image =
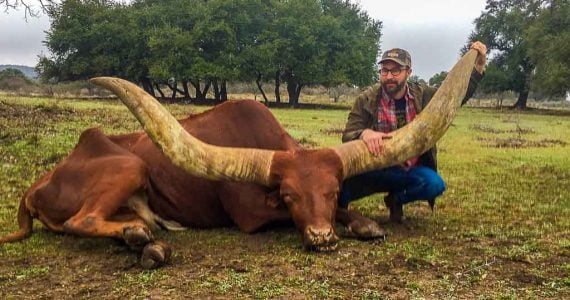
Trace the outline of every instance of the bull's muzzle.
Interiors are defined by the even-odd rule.
[[[318,228],[312,226],[308,226],[304,232],[304,245],[307,250],[322,251],[322,252],[329,251],[334,251],[337,247],[337,243],[339,239],[332,227],[328,227]]]

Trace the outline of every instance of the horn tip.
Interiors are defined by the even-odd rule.
[[[89,79],[88,81],[93,84],[97,85],[101,85],[114,79],[118,79],[114,77],[109,77],[101,76],[99,77],[94,77]]]

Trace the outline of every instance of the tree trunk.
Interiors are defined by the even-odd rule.
[[[157,83],[155,83],[155,87],[158,92],[159,93],[161,98],[165,98],[165,96],[161,89],[160,88],[159,84]]]
[[[529,71],[525,73],[526,75],[523,88],[522,89],[519,93],[519,96],[516,103],[515,103],[513,107],[514,109],[518,109],[525,110],[527,107],[527,102],[530,90],[532,76],[531,73],[531,69],[529,66],[528,68],[524,68]]]
[[[198,80],[190,80],[190,82],[195,89],[196,91],[196,100],[205,100],[205,92],[202,92],[200,86],[200,81]]]
[[[515,109],[519,109],[523,110],[527,108],[527,103],[529,92],[529,90],[525,88],[525,90],[521,91],[517,100],[513,107]]]
[[[281,103],[280,94],[280,71],[276,71],[275,78],[275,87],[274,94],[275,92],[276,103]]]
[[[300,93],[303,85],[295,82],[288,82],[287,89],[289,97],[289,104],[294,107],[298,106]]]
[[[190,100],[191,98],[189,93],[188,82],[187,80],[183,80],[182,82],[183,90],[183,94],[185,99],[189,99]]]
[[[144,90],[149,94],[154,97],[156,97],[155,94],[155,93],[151,80],[147,77],[143,77],[141,80],[142,85]]]
[[[167,83],[167,85],[172,92],[171,99],[174,100],[175,100],[176,96],[178,90],[177,90],[176,86],[172,86],[171,84]]]
[[[227,82],[226,80],[222,80],[220,91],[221,101],[226,101],[228,100],[227,91]]]
[[[212,81],[212,85],[214,89],[214,96],[216,101],[219,102],[221,98],[220,94],[220,90],[217,79],[213,79]]]
[[[262,77],[261,73],[258,73],[258,75],[256,81],[257,86],[263,97],[266,104],[268,103],[268,99],[262,87],[262,85],[261,81]]]

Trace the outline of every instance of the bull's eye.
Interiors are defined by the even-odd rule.
[[[337,200],[339,192],[337,191],[333,193],[329,193],[325,195],[325,199],[328,199]]]
[[[289,203],[293,202],[293,197],[292,197],[289,195],[284,195],[283,197],[283,201],[287,203]]]

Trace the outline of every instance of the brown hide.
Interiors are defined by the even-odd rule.
[[[119,202],[116,196],[126,199],[136,190],[144,188],[147,175],[147,166],[142,160],[125,149],[113,143],[98,129],[93,128],[83,132],[78,143],[71,153],[50,172],[30,188],[26,195],[26,201],[36,214],[39,219],[50,228],[56,230],[61,229],[65,222],[77,214],[81,209],[86,210],[93,209],[93,213],[112,214],[117,210]],[[91,201],[100,203],[106,196],[114,200],[109,206],[84,206],[87,202]],[[119,184],[121,189],[117,189]],[[119,193],[113,193],[119,190]]]
[[[224,226],[232,224],[232,216],[228,214],[219,194],[225,182],[208,180],[196,177],[173,165],[153,143],[146,135],[130,146],[129,150],[148,164],[150,176],[149,204],[153,211],[164,219],[173,220],[187,227],[198,227],[203,228]],[[244,101],[234,102],[230,101],[204,113],[184,119],[180,121],[183,127],[194,136],[207,143],[219,146],[236,146],[250,148],[259,148],[277,150],[292,150],[298,148],[296,142],[285,132],[281,126],[264,106],[254,101]],[[127,144],[121,140],[125,136],[116,136],[110,138],[118,144]],[[240,215],[233,218],[243,219]],[[265,191],[265,187],[256,187]]]

